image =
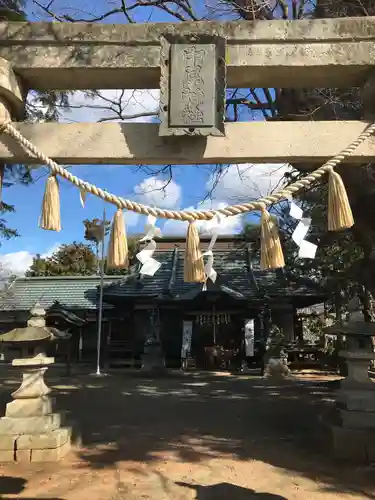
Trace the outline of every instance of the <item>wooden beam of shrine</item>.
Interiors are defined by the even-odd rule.
[[[297,21],[209,22],[169,24],[162,23],[136,24],[52,23],[0,23],[0,57],[10,60],[17,75],[22,77],[25,85],[35,89],[125,89],[159,88],[160,68],[160,36],[167,31],[181,35],[196,34],[220,35],[227,40],[227,82],[229,88],[264,87],[345,87],[360,86],[375,63],[375,17],[305,20]]]
[[[345,148],[367,128],[368,123],[359,121],[293,121],[291,122],[266,122],[232,123],[226,124],[226,137],[160,137],[158,133],[159,125],[144,123],[76,123],[72,124],[52,123],[34,124],[14,123],[17,129],[42,152],[62,164],[116,164],[123,165],[146,164],[212,164],[245,163],[277,163],[282,162],[316,164],[321,164],[335,155]],[[0,139],[0,162],[39,164],[38,160],[31,158],[25,150],[6,134],[1,134]],[[361,164],[375,160],[375,138],[371,138],[363,144],[345,161],[349,164]]]

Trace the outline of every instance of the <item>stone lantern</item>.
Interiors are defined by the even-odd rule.
[[[375,385],[371,380],[368,373],[370,361],[375,359],[375,354],[372,347],[371,337],[375,336],[375,323],[365,323],[358,298],[349,303],[349,313],[347,321],[337,323],[325,329],[325,333],[330,334],[345,336],[346,340],[346,348],[338,354],[346,360],[348,371],[347,377],[340,382],[340,386],[335,395],[336,405],[334,418],[330,425],[332,433],[334,455],[338,458],[343,458],[363,462],[374,462],[375,458]]]
[[[52,390],[45,384],[44,376],[49,366],[54,363],[54,357],[46,357],[46,348],[50,342],[60,339],[67,339],[71,336],[54,328],[46,327],[45,312],[38,303],[30,312],[31,316],[25,328],[16,328],[0,336],[0,342],[13,347],[20,347],[22,355],[20,359],[13,359],[12,366],[22,372],[22,382],[20,387],[12,393],[13,401],[7,404],[5,416],[0,419],[0,462],[33,462],[56,461],[69,451],[71,442],[71,435],[70,428],[62,426],[62,415],[53,412],[53,402],[49,395]]]

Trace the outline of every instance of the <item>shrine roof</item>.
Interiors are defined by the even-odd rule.
[[[263,301],[265,296],[277,299],[301,303],[303,307],[322,301],[325,291],[315,282],[308,278],[295,276],[287,270],[267,271],[261,270],[258,263],[252,259],[248,247],[214,250],[214,268],[218,275],[215,285],[208,280],[208,291],[223,292],[238,300],[255,300]],[[109,302],[116,302],[122,298],[151,297],[161,300],[192,300],[202,292],[202,284],[184,283],[184,250],[177,247],[170,249],[156,251],[153,257],[161,263],[161,267],[154,276],[143,276],[139,274],[140,266],[136,267],[131,275],[125,276],[120,280],[107,285],[104,290],[104,298]]]
[[[38,302],[46,310],[54,306],[57,301],[61,307],[70,310],[97,309],[98,297],[97,288],[100,283],[100,276],[94,276],[59,276],[37,277],[20,277],[14,280],[8,287],[1,292],[0,299],[0,311],[28,311]],[[120,280],[121,276],[107,276],[103,279],[105,283],[113,283]],[[108,304],[104,304],[105,307],[113,307]]]
[[[219,292],[228,295],[232,300],[262,302],[266,296],[276,300],[292,302],[298,307],[306,307],[321,302],[325,297],[325,291],[311,279],[304,277],[296,277],[287,270],[269,271],[260,270],[258,263],[252,259],[248,247],[225,247],[218,245],[218,249],[214,251],[214,267],[218,275],[216,283],[208,282],[208,291]],[[104,308],[110,308],[121,300],[135,300],[149,299],[165,301],[193,301],[202,294],[202,284],[184,283],[184,249],[177,246],[172,248],[163,248],[155,252],[154,257],[161,262],[161,267],[153,277],[140,275],[138,265],[134,266],[130,274],[123,276],[104,276]],[[16,278],[0,298],[0,311],[28,311],[38,302],[47,310],[57,302],[61,308],[68,310],[96,310],[98,302],[98,288],[100,284],[100,276],[89,276],[27,277]],[[223,239],[223,244],[230,241]]]

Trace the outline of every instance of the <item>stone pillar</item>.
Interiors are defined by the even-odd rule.
[[[11,364],[22,371],[22,382],[20,387],[12,393],[13,401],[7,404],[5,416],[0,419],[0,462],[35,462],[56,461],[65,455],[70,450],[71,444],[71,429],[67,427],[62,427],[62,414],[53,412],[53,402],[49,395],[52,390],[45,384],[44,376],[48,366],[54,363],[54,358],[45,357],[42,353],[33,358],[23,359],[14,359]]]
[[[20,120],[24,119],[24,109],[25,111],[24,97],[18,77],[14,74],[10,62],[0,57],[0,124],[13,119]],[[2,199],[2,191],[4,171],[4,165],[0,163],[0,203]]]
[[[145,333],[144,352],[141,358],[142,363],[141,370],[144,372],[148,372],[151,374],[156,374],[165,371],[165,359],[160,338],[160,332],[161,326],[158,319],[150,312]]]
[[[335,457],[353,460],[357,462],[370,463],[375,462],[375,385],[370,379],[368,373],[370,361],[375,358],[369,339],[371,335],[368,330],[370,324],[363,323],[358,325],[358,331],[344,332],[347,338],[347,349],[340,351],[339,355],[346,359],[348,370],[348,375],[340,384],[339,388],[335,395],[336,403],[335,417],[331,427],[333,442],[333,452]]]

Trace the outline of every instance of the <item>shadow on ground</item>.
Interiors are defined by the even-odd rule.
[[[0,479],[0,500],[7,500],[7,495],[14,495],[21,494],[25,490],[27,485],[27,481],[22,478],[2,476]],[[59,498],[39,497],[27,498],[23,497],[23,500],[63,500]]]
[[[268,493],[258,493],[252,490],[228,483],[221,483],[210,486],[201,486],[191,485],[187,483],[178,482],[177,485],[189,488],[196,492],[196,500],[226,500],[230,499],[241,500],[288,500],[284,497]]]
[[[332,383],[313,380],[294,380],[277,383],[259,377],[214,375],[206,373],[172,376],[151,379],[120,372],[104,378],[96,378],[85,375],[75,376],[70,379],[58,378],[50,369],[49,382],[56,390],[58,409],[66,411],[82,429],[83,447],[78,453],[81,459],[94,469],[107,468],[119,462],[153,462],[166,455],[177,462],[199,462],[207,459],[231,457],[243,461],[257,460],[304,476],[317,482],[329,485],[329,491],[366,494],[368,498],[375,498],[368,493],[375,485],[373,470],[369,468],[358,469],[332,461],[327,452],[328,439],[319,419],[330,411],[332,402]],[[283,499],[274,495],[257,493],[231,485],[221,484],[211,487],[197,487],[198,499],[229,498],[224,488],[240,488],[233,497],[266,500]],[[3,403],[17,382],[4,374],[2,381],[5,388]]]

